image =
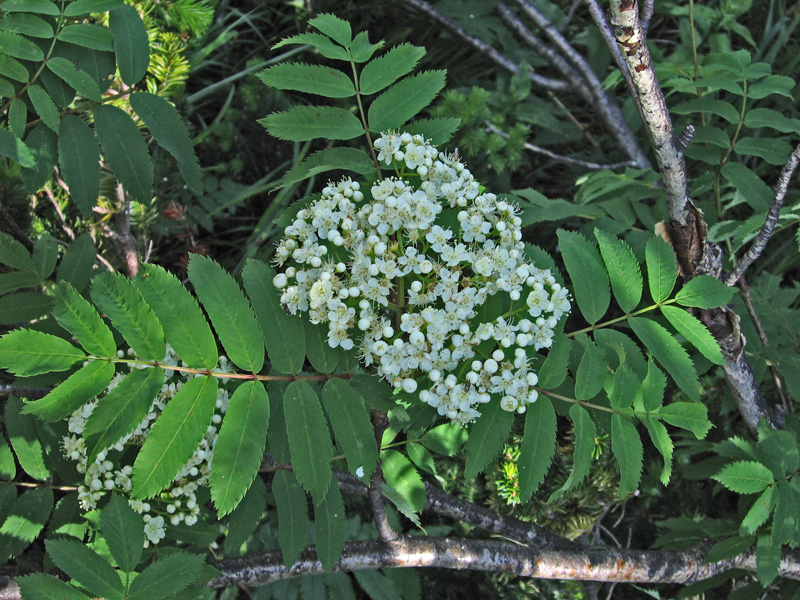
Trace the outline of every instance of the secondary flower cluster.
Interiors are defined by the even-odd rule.
[[[78,487],[79,502],[83,510],[93,510],[106,494],[116,491],[127,497],[132,488],[131,478],[133,471],[131,465],[122,463],[126,457],[122,454],[128,445],[141,445],[147,437],[154,423],[168,402],[183,387],[185,379],[178,379],[171,370],[165,370],[164,383],[145,417],[135,430],[123,437],[114,444],[100,452],[93,464],[87,464],[87,450],[83,436],[86,423],[99,401],[94,400],[84,405],[72,414],[68,423],[70,435],[63,438],[64,456],[76,462],[76,470],[84,475],[84,484]],[[158,543],[165,535],[165,524],[177,525],[183,521],[186,525],[196,524],[200,510],[195,496],[198,488],[208,485],[213,454],[218,434],[218,428],[229,402],[228,392],[220,387],[212,422],[192,456],[168,488],[163,491],[155,498],[145,501],[128,499],[129,503],[134,510],[142,515],[146,537],[145,546]],[[177,365],[177,357],[171,348],[167,346],[167,354],[161,365]],[[111,381],[106,392],[116,387],[125,375],[119,372]],[[227,364],[227,357],[220,357],[220,368],[225,371]],[[120,350],[119,357],[125,356]]]
[[[307,312],[311,323],[328,323],[328,344],[350,350],[356,346],[365,365],[376,365],[377,372],[397,388],[417,396],[454,422],[469,423],[481,414],[475,408],[497,395],[504,410],[521,412],[537,398],[537,376],[529,367],[529,352],[550,347],[558,320],[570,309],[567,293],[548,270],[537,269],[525,256],[517,207],[484,191],[457,157],[444,155],[418,135],[388,133],[375,142],[378,160],[393,167],[396,175],[378,181],[367,190],[348,178],[324,188],[320,199],[299,211],[278,245],[275,258],[280,270],[273,283],[282,292],[281,302],[290,313]],[[491,314],[492,297],[508,297],[504,309]]]

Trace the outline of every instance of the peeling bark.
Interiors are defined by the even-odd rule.
[[[330,572],[346,572],[392,567],[432,567],[462,570],[467,569],[546,579],[642,583],[668,583],[687,584],[706,579],[734,568],[754,571],[756,567],[755,552],[748,552],[717,563],[705,564],[704,558],[707,548],[696,548],[681,552],[591,548],[573,551],[546,550],[495,540],[456,539],[425,537],[403,537],[392,543],[375,540],[345,543],[341,557]],[[240,584],[257,586],[295,577],[324,573],[313,547],[307,547],[292,568],[285,567],[280,551],[275,551],[219,561],[213,565],[223,574],[210,583],[210,587],[219,588]],[[800,564],[797,553],[785,553],[779,569],[779,576],[800,580]]]

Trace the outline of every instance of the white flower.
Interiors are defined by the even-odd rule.
[[[144,527],[144,532],[147,538],[151,543],[156,544],[165,537],[164,518],[159,516],[148,519]]]

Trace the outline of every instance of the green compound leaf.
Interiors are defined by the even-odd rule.
[[[117,348],[111,331],[106,325],[93,306],[67,282],[62,281],[56,287],[53,295],[54,299],[53,314],[59,325],[72,334],[75,338],[88,353],[101,357],[114,357]]]
[[[700,390],[700,385],[695,367],[685,350],[678,344],[670,333],[661,325],[649,319],[638,317],[627,320],[636,335],[664,368],[683,391],[693,400],[699,400]]]
[[[89,234],[83,234],[75,239],[65,253],[58,268],[57,275],[57,282],[67,282],[80,292],[85,288],[92,275],[92,268],[96,259],[96,248]]]
[[[49,39],[53,37],[54,33],[52,26],[44,20],[31,14],[8,13],[4,17],[2,23],[2,28],[6,31],[23,34],[29,37],[33,37]],[[8,11],[5,7],[8,3],[4,3],[4,10]]]
[[[50,57],[45,64],[48,69],[78,93],[93,101],[98,102],[102,102],[102,95],[98,85],[89,73],[77,67],[74,62],[62,57]]]
[[[4,156],[19,164],[23,167],[32,168],[36,167],[36,161],[29,147],[14,134],[6,129],[0,127],[0,156]]]
[[[773,165],[781,165],[785,163],[792,151],[792,147],[788,142],[776,139],[764,138],[742,137],[737,142],[734,148],[737,154],[748,156],[756,156]]]
[[[256,477],[244,496],[230,515],[228,522],[228,532],[225,539],[224,548],[227,555],[235,555],[239,553],[243,544],[250,538],[260,522],[267,503],[267,493],[264,483],[260,477]]]
[[[285,565],[291,567],[305,546],[309,522],[307,500],[306,495],[291,472],[280,470],[274,474],[272,489],[277,507],[278,519],[278,539]]]
[[[168,403],[155,423],[135,461],[133,469],[133,484],[132,497],[137,498],[148,498],[154,496],[170,483],[190,458],[208,429],[214,411],[217,395],[217,380],[209,376],[190,379]]]
[[[725,466],[720,472],[713,476],[713,478],[732,491],[742,494],[747,494],[758,493],[770,486],[774,484],[774,477],[771,471],[761,463],[753,461],[738,461]]]
[[[703,439],[712,426],[707,417],[707,408],[703,405],[699,403],[676,402],[661,408],[653,415],[672,425],[678,427],[691,431],[698,439]]]
[[[739,110],[730,103],[725,101],[705,97],[687,101],[679,104],[670,110],[675,114],[683,115],[697,113],[709,113],[721,117],[730,123],[734,124],[739,122]]]
[[[133,6],[123,5],[109,12],[109,28],[113,36],[113,43],[118,69],[123,82],[128,85],[134,85],[144,77],[149,63],[149,43],[145,26],[141,19],[137,10]]]
[[[0,476],[3,480],[10,481],[15,479],[17,471],[16,464],[13,451],[6,440],[4,435],[0,434]],[[16,491],[12,486],[8,486],[5,492],[0,491],[0,518],[5,519],[5,513],[3,507],[3,494],[13,494],[16,498]]]
[[[344,98],[356,95],[352,80],[342,71],[320,65],[310,65],[303,63],[282,63],[264,70],[257,75],[262,82],[269,86],[285,90],[294,90],[307,93],[312,93],[331,98]]]
[[[38,292],[20,292],[12,294],[0,298],[0,324],[9,325],[26,322],[36,319],[45,315],[51,311],[52,307],[52,297]]]
[[[350,47],[351,55],[355,63],[362,63],[368,61],[377,50],[383,47],[384,41],[380,40],[374,44],[369,42],[369,35],[367,31],[363,31],[356,35],[353,40]]]
[[[258,322],[251,306],[237,283],[219,264],[208,258],[192,254],[189,261],[188,273],[197,295],[205,308],[224,348],[231,361],[240,368],[255,373],[263,367],[265,348]]]
[[[419,60],[427,53],[424,48],[406,44],[402,44],[391,49],[382,56],[366,64],[361,73],[359,83],[361,93],[367,95],[373,94],[384,89],[405,75],[413,71]]]
[[[465,476],[467,480],[474,479],[481,472],[498,456],[510,432],[513,422],[514,413],[503,410],[500,406],[499,402],[493,401],[479,407],[481,415],[470,428],[469,435],[465,448],[467,458],[465,468]]]
[[[108,385],[115,373],[114,363],[103,361],[93,361],[72,375],[42,398],[33,402],[27,403],[22,410],[23,414],[33,414],[43,420],[52,422],[67,418],[73,412],[102,392]]]
[[[330,38],[337,43],[348,48],[352,40],[352,32],[350,23],[332,14],[323,13],[312,19],[308,23],[322,33]]]
[[[4,415],[5,419],[4,424],[11,445],[23,470],[31,477],[44,482],[51,477],[51,470],[45,446],[37,430],[34,417],[22,413],[23,403],[21,399],[12,396],[6,402]]]
[[[448,142],[461,123],[461,119],[453,117],[441,117],[428,119],[416,120],[403,127],[408,133],[414,135],[418,134],[435,146],[442,145]]]
[[[321,324],[315,324],[304,319],[305,341],[305,348],[308,359],[314,369],[321,373],[332,373],[337,369],[343,357],[346,353],[341,347],[331,348],[327,341],[328,328]]]
[[[672,247],[659,237],[649,239],[646,246],[646,259],[649,289],[654,302],[661,303],[669,297],[674,287],[677,274],[677,264]]]
[[[707,309],[724,306],[730,302],[737,288],[725,284],[715,277],[708,275],[701,275],[693,278],[677,293],[675,298],[678,304],[685,306],[695,307]]]
[[[26,83],[30,78],[30,74],[23,64],[16,60],[6,55],[0,54],[0,75],[4,75],[10,79],[17,81],[21,83]]]
[[[92,282],[91,297],[97,307],[104,313],[140,359],[159,361],[165,357],[166,351],[162,327],[153,311],[147,304],[139,291],[130,280],[121,274],[106,272],[95,277]]]
[[[98,25],[88,24],[72,24],[65,27],[59,32],[58,37],[59,41],[65,42],[100,51],[113,51],[113,40],[111,32],[107,29]]]
[[[242,272],[242,279],[258,320],[270,360],[274,368],[283,373],[296,374],[301,372],[305,360],[306,348],[304,322],[299,316],[287,315],[280,306],[280,293],[272,283],[275,273],[274,269],[262,262],[248,259]]]
[[[771,486],[764,490],[762,494],[758,497],[753,505],[744,518],[740,526],[740,535],[752,535],[762,525],[766,522],[775,506],[775,486]]]
[[[575,397],[579,400],[588,400],[593,398],[602,390],[609,368],[605,351],[589,339],[585,334],[581,334],[578,340],[584,347],[584,352],[575,375]]]
[[[623,498],[634,492],[637,488],[642,475],[643,455],[643,446],[639,435],[634,424],[617,413],[613,413],[611,421],[611,432],[612,450],[620,466],[620,474],[619,497]]]
[[[340,46],[334,43],[326,36],[316,33],[303,33],[287,38],[276,44],[271,48],[275,49],[292,44],[309,44],[319,51],[320,54],[326,58],[337,60],[349,61],[349,57],[347,51]]]
[[[598,229],[594,229],[594,233],[599,245],[602,257],[608,272],[612,290],[617,301],[624,312],[629,313],[636,307],[641,299],[643,288],[643,283],[638,261],[636,259],[630,246],[625,242]]]
[[[75,0],[64,9],[64,16],[81,16],[87,14],[104,12],[115,9],[122,5],[125,0]]]
[[[4,54],[23,60],[38,62],[44,60],[44,54],[41,48],[26,38],[17,34],[4,31],[0,31],[0,45]]]
[[[405,79],[396,84],[376,98],[370,106],[368,114],[369,131],[381,132],[399,128],[409,121],[433,101],[445,84],[445,71],[441,70],[423,72]]]
[[[58,253],[59,249],[57,241],[49,233],[45,233],[37,240],[32,254],[32,258],[36,268],[36,273],[43,279],[48,277],[53,273],[58,257]]]
[[[788,482],[781,482],[776,486],[778,495],[773,520],[771,536],[773,543],[777,545],[791,542],[796,534],[798,523],[800,523],[800,493],[791,487]]]
[[[105,157],[118,180],[134,200],[144,203],[150,203],[153,195],[153,167],[147,146],[135,123],[128,114],[118,107],[110,105],[99,105],[94,108],[95,129]]]
[[[622,362],[617,368],[613,376],[613,384],[608,394],[611,405],[615,410],[624,411],[629,409],[635,398],[635,392],[640,386],[640,381],[630,366]]]
[[[166,340],[184,362],[193,367],[211,369],[217,364],[218,356],[216,341],[203,313],[194,298],[175,276],[155,265],[145,264],[141,269],[140,273],[133,282],[162,325]]]
[[[427,501],[427,494],[421,477],[415,466],[402,454],[394,450],[383,450],[381,454],[381,467],[386,483],[400,495],[416,513],[421,513]]]
[[[364,570],[360,571],[354,571],[353,574],[360,588],[366,592],[369,598],[376,600],[402,600],[404,597],[399,592],[392,580],[378,570]]]
[[[270,413],[269,397],[262,383],[258,381],[249,381],[241,384],[233,393],[221,427],[214,451],[214,467],[210,477],[211,496],[220,517],[232,511],[239,503],[257,476],[264,453]]]
[[[800,134],[800,119],[791,118],[776,110],[767,108],[755,108],[748,111],[745,116],[744,124],[751,129],[756,129],[764,127],[769,127],[782,133],[795,133]]]
[[[348,111],[340,108],[316,106],[298,106],[285,111],[272,114],[258,121],[265,126],[270,134],[282,140],[297,141],[305,141],[320,138],[324,138],[332,140],[348,140],[362,135],[364,131],[362,124],[357,117]]]
[[[659,421],[651,417],[646,417],[642,420],[646,427],[652,442],[664,459],[664,467],[660,476],[661,483],[666,486],[671,478],[672,464],[674,446],[665,426]]]
[[[713,545],[706,556],[705,562],[709,564],[732,558],[747,551],[753,544],[755,540],[755,536],[751,536],[741,537],[737,535],[720,541]]]
[[[538,373],[539,381],[539,386],[545,389],[554,389],[562,384],[567,375],[567,371],[572,342],[563,332],[559,331],[555,335],[553,343]]]
[[[20,377],[26,377],[46,373],[64,371],[70,368],[77,362],[85,359],[86,355],[80,350],[62,338],[36,331],[25,329],[17,329],[0,338],[0,366]]]
[[[708,360],[717,365],[725,365],[725,360],[722,355],[719,345],[704,325],[697,318],[680,308],[672,306],[661,306],[660,308],[662,313],[674,328],[702,353]]]
[[[24,102],[21,99],[17,98],[10,102],[7,112],[7,118],[10,130],[18,137],[22,138],[25,132],[27,117],[27,108]]]
[[[581,312],[588,322],[595,323],[604,315],[608,308],[610,301],[609,279],[597,248],[582,235],[577,232],[568,232],[564,230],[558,230],[557,235],[564,262],[571,279],[571,285],[576,301]]]
[[[42,278],[36,273],[32,273],[20,271],[12,271],[14,272],[0,274],[0,296],[16,291],[22,288],[30,287],[34,287],[42,284]]]
[[[127,500],[115,492],[103,509],[100,516],[100,527],[110,552],[120,569],[127,573],[133,572],[141,557],[145,538],[143,530],[141,517],[132,509]]]
[[[363,175],[367,174],[375,169],[374,163],[367,153],[360,149],[342,147],[326,149],[316,152],[301,162],[295,165],[283,176],[277,189],[289,186],[319,174],[333,170],[347,170]]]
[[[144,123],[158,144],[172,155],[176,160],[180,171],[189,188],[196,194],[201,195],[203,191],[203,174],[190,137],[179,112],[165,99],[153,94],[145,92],[136,92],[130,96],[131,106]]]
[[[341,555],[347,522],[342,496],[338,485],[331,485],[321,503],[314,507],[314,525],[315,529],[317,554],[324,569],[328,572],[335,565]]]
[[[147,415],[154,400],[164,382],[164,374],[161,368],[134,370],[103,397],[93,411],[86,423],[84,433],[87,455],[91,465],[100,452],[114,445],[123,437],[134,430]]]
[[[427,431],[422,435],[421,442],[426,448],[438,454],[445,456],[455,456],[463,447],[468,437],[465,429],[461,427],[449,423],[445,423]]]
[[[773,194],[769,186],[753,171],[741,163],[728,161],[722,168],[721,173],[722,177],[730,183],[746,203],[757,212],[766,212],[771,203]]]
[[[109,563],[88,546],[77,540],[63,539],[48,539],[45,543],[48,553],[56,566],[67,574],[76,582],[98,597],[103,598],[117,598],[121,596],[124,590],[120,578]]]
[[[25,12],[57,16],[61,14],[59,8],[52,2],[48,0],[5,0],[2,5],[3,12]]]
[[[771,584],[777,576],[781,565],[782,555],[782,550],[779,544],[774,544],[769,536],[761,534],[758,538],[756,550],[756,574],[762,586],[767,586]]]
[[[179,592],[197,580],[201,575],[205,563],[202,555],[179,551],[162,557],[142,571],[130,585],[127,600],[158,600]]]
[[[36,266],[29,253],[22,244],[5,232],[0,232],[0,262],[14,269],[32,273],[36,273]]]
[[[520,456],[518,461],[519,475],[519,493],[521,502],[527,502],[543,482],[548,471],[555,451],[556,428],[557,424],[555,412],[549,398],[540,395],[536,402],[528,407],[525,422],[525,431],[520,449]]]
[[[53,507],[54,499],[52,490],[48,488],[35,488],[27,491],[17,497],[0,527],[0,564],[4,564],[10,559],[17,556],[38,537],[49,517]]]
[[[596,436],[596,427],[587,410],[578,404],[573,404],[569,412],[570,418],[573,422],[575,443],[572,471],[562,487],[550,496],[549,502],[560,495],[577,487],[590,471]]]
[[[312,496],[316,504],[322,502],[332,479],[331,464],[333,453],[327,423],[316,393],[312,387],[304,381],[294,381],[288,386],[284,395],[284,412],[288,439],[292,462],[297,480]]]
[[[324,407],[330,421],[338,445],[345,454],[350,472],[354,475],[360,468],[364,478],[368,479],[373,472],[377,463],[378,453],[368,410],[362,398],[346,381],[332,377],[324,386],[322,396]]]
[[[37,573],[17,579],[21,594],[23,598],[35,598],[41,600],[90,600],[89,597],[67,583],[53,576],[41,573]]]
[[[85,122],[75,115],[64,115],[61,120],[60,133],[58,137],[59,161],[62,176],[69,188],[70,196],[76,203],[83,214],[88,216],[97,200],[100,184],[100,150],[96,139],[92,131]],[[76,152],[75,148],[80,148],[81,152]]]
[[[654,361],[649,360],[647,373],[642,385],[642,397],[644,410],[648,411],[657,411],[662,405],[667,382],[666,377],[660,369],[656,365]]]

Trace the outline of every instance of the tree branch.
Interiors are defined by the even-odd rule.
[[[707,227],[700,212],[695,207],[690,194],[684,157],[684,148],[676,138],[663,93],[657,79],[639,18],[638,4],[636,0],[611,0],[610,14],[615,36],[625,57],[627,69],[633,80],[641,107],[640,111],[654,150],[664,186],[670,219],[664,233],[674,250],[683,276],[688,279],[700,274],[709,274],[722,280],[722,252],[718,245],[707,243]],[[774,427],[781,427],[780,419],[772,413],[758,387],[750,364],[745,355],[745,339],[740,330],[738,315],[725,308],[700,311],[700,317],[720,345],[725,360],[724,371],[740,413],[751,432],[756,433],[759,420],[763,417]]]
[[[405,0],[405,4],[413,7],[432,18],[458,37],[486,56],[506,71],[514,74],[518,72],[518,66],[512,61],[485,42],[468,34],[457,22],[445,15],[423,0]],[[530,73],[531,80],[536,86],[553,91],[568,91],[569,87],[566,82]]]
[[[345,543],[340,559],[330,572],[346,572],[392,567],[431,567],[488,571],[535,578],[644,583],[671,583],[686,584],[706,579],[734,568],[756,571],[756,554],[751,551],[717,563],[705,564],[706,546],[680,552],[593,548],[572,551],[548,550],[495,540],[458,539],[423,537],[402,537],[391,545],[378,540]],[[240,584],[257,586],[295,577],[324,573],[314,547],[307,547],[290,569],[285,566],[280,550],[218,561],[213,565],[223,573],[210,583],[210,587],[219,588]],[[800,580],[800,555],[786,552],[783,556],[779,570],[779,576]]]
[[[744,256],[732,271],[724,277],[723,281],[728,285],[734,285],[743,275],[748,268],[761,254],[768,244],[779,218],[781,209],[785,198],[790,180],[800,161],[800,143],[791,154],[780,175],[776,185],[774,198],[769,208],[766,219],[753,243]]]
[[[573,65],[575,70],[579,73],[587,93],[586,101],[597,109],[612,134],[638,167],[647,167],[651,166],[650,162],[629,127],[618,105],[604,90],[601,82],[587,61],[573,47],[551,22],[531,3],[527,0],[516,0],[524,13],[541,29],[566,60]],[[504,5],[498,2],[498,8]],[[566,77],[565,73],[558,69]]]
[[[632,160],[617,163],[605,164],[586,161],[565,156],[554,153],[546,149],[526,142],[523,147],[532,152],[547,156],[561,162],[572,164],[590,169],[603,170],[611,170],[628,167],[633,167],[638,166],[636,162]],[[486,121],[486,129],[507,140],[510,137],[508,133],[504,132],[496,127],[488,121]]]

